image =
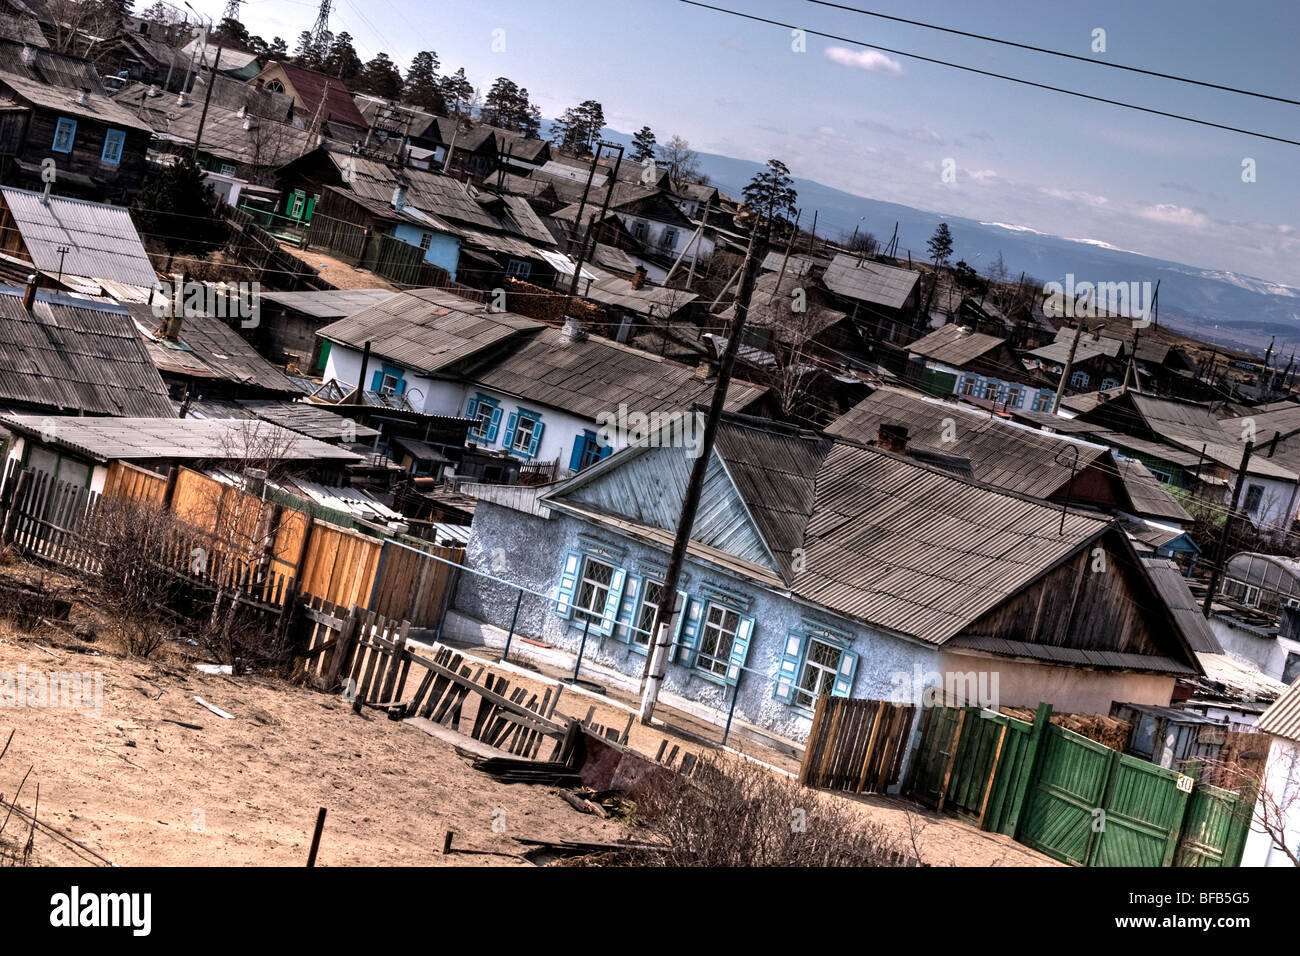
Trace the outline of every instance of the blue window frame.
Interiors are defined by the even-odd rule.
[[[509,416],[505,433],[501,443],[508,452],[522,456],[528,460],[537,456],[544,427],[540,413],[523,408],[520,408]]]
[[[555,600],[555,613],[588,630],[591,634],[606,637],[612,634],[618,622],[620,607],[623,601],[627,572],[606,556],[580,552],[571,552],[565,556]]]
[[[404,370],[398,367],[385,364],[372,375],[370,391],[380,393],[395,394],[399,395],[405,392],[406,384],[404,380]]]
[[[806,623],[788,630],[785,649],[779,666],[774,694],[775,698],[807,712],[812,712],[818,695],[847,697],[851,694],[859,655],[850,649],[851,638],[848,634],[826,627]]]
[[[585,430],[575,438],[568,467],[572,471],[577,472],[609,456],[613,450],[612,445],[602,446],[598,440],[596,432],[589,430]]]
[[[107,164],[116,165],[120,163],[126,135],[124,131],[115,129],[109,129],[106,134],[104,146],[101,155],[101,161]]]
[[[498,434],[502,415],[502,409],[496,400],[478,393],[466,406],[465,417],[473,420],[477,423],[469,428],[469,435],[489,444],[495,442]]]
[[[65,153],[71,153],[74,144],[77,121],[68,118],[60,117],[57,122],[56,129],[51,149],[56,152]]]

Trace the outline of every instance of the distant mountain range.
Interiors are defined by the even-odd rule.
[[[988,222],[922,211],[904,205],[862,197],[814,181],[795,177],[799,206],[806,212],[802,226],[809,226],[811,210],[818,210],[818,234],[836,239],[851,234],[861,218],[861,228],[886,244],[898,223],[899,255],[926,258],[925,244],[940,222],[947,222],[954,238],[955,258],[963,259],[983,274],[1000,251],[1007,269],[1013,277],[1023,272],[1041,282],[1060,281],[1070,272],[1080,281],[1160,281],[1158,315],[1159,323],[1202,340],[1262,354],[1272,336],[1277,336],[1277,349],[1288,355],[1293,345],[1300,345],[1300,289],[1228,271],[1203,269],[1110,247],[1102,243],[1049,235],[1015,224]],[[738,198],[745,184],[764,167],[759,163],[711,153],[699,153],[701,171],[725,194]],[[607,128],[602,133],[610,141],[630,146],[632,136]]]

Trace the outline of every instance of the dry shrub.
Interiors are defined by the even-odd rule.
[[[808,867],[889,865],[898,848],[883,826],[863,820],[853,809],[749,761],[719,756],[705,756],[690,778],[675,775],[641,796],[637,804],[638,820],[670,848],[652,855],[654,862],[669,866],[785,866]]]
[[[100,573],[99,592],[105,609],[111,612],[125,649],[130,655],[147,658],[172,637],[176,616],[173,607],[184,583],[168,564],[169,550],[178,532],[176,519],[154,505],[122,499],[103,499],[86,529],[86,538],[91,544]]]

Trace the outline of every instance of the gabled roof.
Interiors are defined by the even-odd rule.
[[[1141,561],[1115,523],[1050,505],[969,481],[904,456],[757,419],[728,415],[721,423],[690,550],[694,557],[842,616],[928,643],[956,645],[1085,666],[1129,668],[1164,673],[1198,673],[1195,649],[1219,650],[1203,621],[1191,621],[1194,602],[1179,575]],[[1131,582],[1144,612],[1140,617],[1150,641],[1144,645],[1117,635],[1111,650],[1001,639],[994,632],[1018,633],[993,619],[1044,575],[1061,572],[1067,563],[1087,556],[1102,539],[1127,570],[1115,580]],[[687,470],[680,467],[683,450],[654,440],[623,450],[563,482],[541,497],[546,505],[667,548],[671,541]],[[742,508],[727,497],[728,482]],[[755,546],[753,531],[761,536],[762,550]]]
[[[115,127],[133,130],[149,130],[148,126],[100,90],[98,80],[81,102],[78,89],[60,85],[51,85],[50,81],[32,77],[17,71],[18,65],[8,61],[0,71],[0,84],[7,86],[18,96],[34,106],[59,112],[64,115],[97,121]]]
[[[1125,344],[1118,340],[1080,332],[1077,345],[1074,349],[1074,364],[1081,364],[1098,357],[1116,358],[1125,353]],[[1063,364],[1069,359],[1076,329],[1067,327],[1058,330],[1055,341],[1045,346],[1032,350],[1026,353],[1045,362]]]
[[[616,413],[622,403],[631,412],[646,413],[692,409],[696,403],[708,403],[717,381],[698,377],[695,369],[594,335],[577,342],[566,340],[559,329],[547,328],[465,374],[475,384],[595,421],[602,412]],[[727,396],[726,410],[743,410],[757,401],[768,389],[734,379]]]
[[[902,309],[920,280],[920,273],[845,254],[837,254],[826,269],[823,279],[824,284],[836,294],[892,309]]]
[[[959,368],[980,357],[1005,345],[1005,339],[972,331],[967,328],[953,324],[947,324],[908,345],[907,350],[912,353]]]
[[[1156,477],[1139,460],[1126,458],[1118,461],[1118,473],[1133,504],[1134,513],[1139,516],[1174,522],[1184,525],[1190,525],[1193,519],[1183,506],[1168,493]]]
[[[542,323],[508,312],[493,312],[484,304],[465,299],[437,289],[418,289],[393,294],[380,302],[319,330],[317,334],[327,340],[360,349],[370,340],[373,355],[428,374],[440,372],[474,357],[486,349],[527,331],[542,328]]]
[[[49,273],[109,280],[151,288],[156,284],[157,278],[127,208],[53,195],[43,201],[40,193],[4,186],[0,191],[36,270]]]
[[[882,387],[825,428],[828,434],[868,444],[876,441],[880,424],[902,425],[908,429],[908,449],[919,445],[941,453],[969,459],[975,480],[1035,498],[1047,499],[1068,489],[1072,475],[1097,462],[1109,471],[1114,469],[1109,450],[1101,445],[1053,435],[959,405],[929,398],[895,387]]]
[[[145,349],[127,310],[121,306],[39,291],[31,313],[23,309],[20,290],[0,286],[0,403],[93,415],[174,416],[165,387]]]
[[[49,44],[37,21],[33,17],[21,16],[0,15],[0,37],[37,48],[48,48]]]
[[[362,130],[367,128],[368,124],[353,100],[352,95],[341,81],[326,74],[304,68],[283,60],[267,66],[279,66],[297,97],[298,102],[304,113],[314,116],[319,110],[323,119],[352,126]],[[324,108],[320,109],[323,98]]]
[[[698,294],[646,283],[638,289],[634,289],[629,279],[584,266],[584,271],[593,271],[597,278],[588,285],[579,285],[583,297],[632,312],[658,319],[667,319],[699,298]]]
[[[262,291],[261,296],[264,303],[269,302],[317,319],[337,319],[356,313],[393,295],[393,291],[386,289],[332,289],[320,291],[279,292]]]
[[[779,271],[763,273],[755,282],[746,324],[753,328],[769,329],[774,339],[779,342],[802,346],[846,318],[846,313],[822,304],[828,297],[817,289],[809,289],[806,282],[788,269],[783,277]],[[720,322],[729,323],[734,320],[736,307],[733,303],[717,315]],[[793,295],[796,289],[804,290],[803,311],[795,311],[796,300]]]

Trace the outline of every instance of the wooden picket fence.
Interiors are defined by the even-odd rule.
[[[446,647],[436,647],[430,657],[408,645],[409,624],[354,606],[346,610],[314,599],[303,610],[307,631],[301,647],[300,671],[318,690],[341,691],[357,713],[367,707],[386,711],[392,718],[430,721],[507,752],[530,759],[536,758],[546,738],[556,740],[553,757],[561,752],[568,728],[553,718],[563,688],[547,688],[540,696],[518,686],[511,691],[509,679],[489,672],[486,664],[469,667],[462,655]],[[421,669],[419,682],[408,696],[412,668]]]
[[[818,699],[800,770],[799,781],[803,785],[853,792],[883,792],[898,780],[906,753],[915,714],[915,707],[876,700],[856,699],[822,695]]]
[[[3,514],[3,541],[47,561],[73,571],[88,573],[97,572],[93,548],[89,547],[83,533],[87,522],[96,509],[100,496],[83,486],[55,479],[49,473],[27,470],[9,472],[0,493],[0,510]]]

